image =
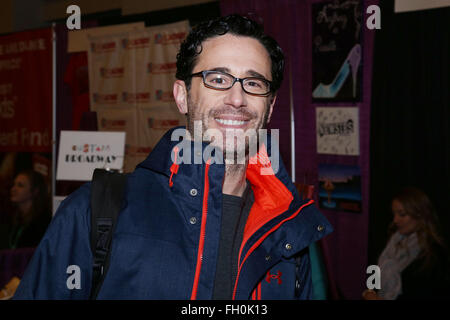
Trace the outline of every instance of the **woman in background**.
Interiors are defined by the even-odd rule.
[[[15,178],[13,186],[10,191],[10,199],[14,209],[7,226],[3,226],[3,236],[0,245],[0,249],[13,249],[23,247],[36,247],[44,234],[51,219],[50,205],[48,187],[42,175],[32,170],[21,171]]]
[[[432,205],[427,195],[417,188],[407,187],[393,197],[392,204],[393,220],[389,228],[390,238],[378,261],[381,272],[381,289],[377,292],[370,290],[364,291],[363,298],[367,300],[421,299],[450,298],[450,285],[449,272],[450,266],[448,252],[443,240],[438,231],[438,222]]]

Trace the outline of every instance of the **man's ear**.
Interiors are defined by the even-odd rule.
[[[184,81],[180,80],[176,80],[174,83],[173,88],[173,92],[174,98],[180,113],[184,114],[188,114],[187,99],[187,91],[186,86]]]
[[[276,101],[277,96],[276,95],[276,94],[272,96],[271,95],[270,100],[269,110],[268,112],[267,123],[269,123],[270,122],[273,109],[273,107]]]

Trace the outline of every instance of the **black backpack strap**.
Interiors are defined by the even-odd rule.
[[[91,248],[93,255],[93,269],[91,293],[90,299],[96,299],[109,265],[110,249],[113,235],[118,215],[122,206],[126,181],[126,175],[101,169],[95,169],[91,187],[91,235],[90,233]]]

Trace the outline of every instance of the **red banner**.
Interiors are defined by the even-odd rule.
[[[51,152],[52,128],[52,29],[41,29],[39,30],[27,31],[0,37],[0,152],[18,151],[37,152]]]

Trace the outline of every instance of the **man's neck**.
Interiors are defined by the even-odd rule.
[[[228,164],[225,168],[225,175],[222,192],[228,195],[232,195],[241,197],[245,190],[247,184],[246,179],[246,164],[234,164],[232,165]]]

